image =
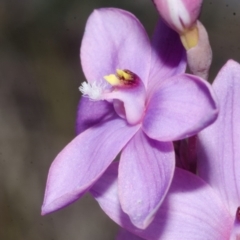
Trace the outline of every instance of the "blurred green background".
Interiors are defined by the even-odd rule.
[[[42,217],[40,211],[49,166],[56,155],[74,136],[76,109],[80,96],[78,89],[80,82],[85,80],[81,68],[79,58],[79,48],[87,18],[93,9],[103,7],[118,7],[133,12],[141,21],[151,35],[158,17],[151,0],[121,0],[117,1],[103,0],[70,0],[0,0],[0,7],[0,240],[107,240],[114,239],[118,227],[107,218],[93,199],[88,195],[67,208],[55,213]],[[210,76],[213,80],[222,65],[230,58],[240,61],[240,0],[205,0],[201,18],[209,33],[214,55],[213,63]]]

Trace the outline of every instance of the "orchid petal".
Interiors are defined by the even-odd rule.
[[[81,133],[87,129],[95,125],[104,120],[111,118],[115,113],[114,109],[112,104],[106,101],[93,101],[86,97],[82,97],[79,103],[77,112],[76,129],[77,134]]]
[[[175,167],[175,160],[172,142],[163,143],[149,138],[140,130],[130,141],[127,146],[123,149],[119,166],[119,178],[118,183],[120,200],[123,211],[128,214],[133,224],[139,228],[145,229],[153,219],[156,212],[160,206],[168,190],[172,180]]]
[[[118,234],[116,240],[143,240],[145,239],[141,238],[134,234],[122,228],[121,229]]]
[[[232,215],[235,216],[236,210],[240,204],[240,150],[239,146],[240,138],[240,127],[239,123],[240,117],[240,65],[231,60],[226,63],[217,76],[213,84],[213,88],[215,91],[219,100],[219,117],[215,123],[200,133],[198,145],[199,146],[198,157],[199,175],[217,191],[228,207]]]
[[[156,89],[149,102],[143,122],[143,128],[146,134],[151,138],[161,141],[171,141],[186,138],[195,134],[215,121],[218,111],[215,100],[215,96],[210,86],[206,81],[202,80],[198,77],[192,75],[182,74],[166,80],[159,85]]]
[[[135,16],[128,12],[120,9],[109,8],[107,9],[101,9],[95,10],[89,18],[86,27],[85,33],[83,37],[80,54],[83,70],[86,77],[89,82],[97,81],[103,78],[103,76],[115,73],[116,69],[127,69],[137,74],[145,84],[148,78],[150,66],[151,52],[151,47],[149,39],[143,27],[139,21]]]
[[[148,228],[144,230],[136,228],[131,222],[127,214],[122,211],[117,192],[117,164],[113,163],[105,173],[93,187],[90,191],[96,199],[106,214],[114,221],[127,230],[145,239],[158,240],[162,239],[167,240],[179,239],[179,235],[183,240],[200,240],[213,239],[224,240],[229,238],[233,222],[233,220],[221,201],[212,188],[198,177],[182,169],[176,169],[173,181],[169,191],[155,218]]]
[[[59,209],[75,201],[88,190],[103,173],[110,164],[125,145],[139,129],[139,125],[132,126],[128,126],[124,120],[117,118],[99,124],[85,131],[70,142],[58,155],[55,159],[50,168],[47,183],[44,201],[42,209],[42,215]]]
[[[182,45],[178,34],[172,30],[160,19],[159,20],[154,33],[152,43],[153,51],[152,53],[151,68],[148,86],[148,90],[153,89],[157,86],[160,85],[162,80],[166,79],[178,74],[184,73],[186,69],[186,52]]]

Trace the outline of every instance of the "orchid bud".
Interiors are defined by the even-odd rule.
[[[197,20],[200,13],[201,8],[202,4],[202,0],[153,0],[154,3],[157,9],[164,20],[169,26],[179,34],[181,41],[187,52],[187,59],[190,70],[193,74],[201,77],[205,79],[208,79],[208,74],[212,59],[212,54],[211,47],[209,41],[207,32],[203,25]]]
[[[195,75],[207,80],[209,71],[212,61],[212,50],[209,41],[208,34],[205,28],[201,23],[200,21],[197,21],[196,26],[198,31],[198,35],[199,37],[196,46],[190,48],[186,50],[187,56],[187,60],[189,67],[190,71]],[[182,36],[181,39],[182,41]]]
[[[202,0],[153,0],[154,3],[158,11],[162,17],[170,27],[179,33],[180,35],[192,28],[193,28],[200,13],[201,8],[202,4]]]

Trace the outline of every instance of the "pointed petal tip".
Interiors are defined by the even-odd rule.
[[[154,211],[152,211],[146,216],[142,216],[137,214],[134,216],[129,215],[130,214],[126,212],[122,209],[124,213],[128,215],[131,222],[133,225],[139,229],[143,230],[147,228],[152,222],[153,221],[158,208]]]
[[[41,209],[41,216],[46,215],[59,210],[71,204],[80,198],[85,192],[85,191],[81,193],[83,194],[72,193],[74,194],[66,194],[59,197],[55,199],[48,199],[48,196],[45,196],[44,202]]]
[[[56,210],[50,209],[52,208],[48,206],[50,205],[43,204],[41,208],[41,216],[44,216],[51,213],[55,211],[57,211],[57,208]]]
[[[229,59],[229,61],[228,59],[225,65],[226,66],[230,66],[228,65],[232,66],[236,66],[239,67],[240,65],[239,63],[232,59]]]
[[[43,204],[41,210],[41,216],[44,216],[55,212],[69,205],[70,203],[66,205],[60,206],[56,205],[56,203],[52,203],[48,204]]]
[[[229,59],[222,68],[219,73],[220,73],[224,71],[229,71],[229,69],[234,70],[238,72],[240,71],[240,64],[234,60],[233,59]]]
[[[161,205],[163,200],[164,200],[165,196],[162,199],[162,200],[155,209],[150,212],[145,218],[141,217],[137,218],[138,217],[132,217],[125,212],[129,217],[132,224],[139,229],[144,230],[148,228],[149,226],[153,221],[158,210]]]
[[[138,220],[134,220],[130,218],[130,219],[133,224],[134,225],[138,228],[143,230],[147,228],[152,222],[154,219],[155,214],[151,213],[146,217],[146,218]]]
[[[66,207],[74,202],[80,198],[81,197],[74,197],[69,195],[61,198],[59,198],[55,200],[48,203],[49,202],[44,202],[41,209],[41,215],[44,216],[51,213],[55,212]]]
[[[44,216],[48,214],[49,213],[51,212],[46,211],[43,205],[41,211],[41,216]]]
[[[146,221],[146,220],[138,222],[134,221],[131,220],[133,219],[130,219],[133,225],[139,229],[144,230],[148,227],[151,222]]]

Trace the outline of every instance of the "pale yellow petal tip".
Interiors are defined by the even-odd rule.
[[[186,50],[188,50],[196,46],[197,46],[199,38],[198,29],[196,25],[194,28],[188,29],[181,34],[180,37],[182,43]]]
[[[120,83],[120,81],[118,77],[114,74],[109,74],[111,75],[104,76],[104,78],[109,84],[113,86],[121,84]]]

